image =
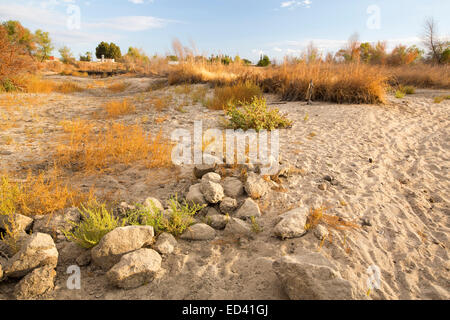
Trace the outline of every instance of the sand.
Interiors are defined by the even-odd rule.
[[[435,105],[432,98],[449,92],[418,89],[416,94],[400,99],[389,96],[386,105],[341,105],[318,102],[308,105],[303,102],[281,102],[274,96],[266,96],[272,107],[277,107],[295,121],[293,128],[280,130],[281,156],[298,170],[290,177],[281,179],[283,190],[274,190],[258,201],[263,214],[258,221],[264,230],[244,242],[225,236],[220,231],[214,241],[194,242],[179,240],[175,253],[163,259],[163,270],[153,282],[137,289],[129,290],[115,289],[108,284],[104,273],[91,266],[82,268],[82,290],[67,290],[67,265],[58,265],[56,290],[43,298],[50,299],[288,299],[272,267],[272,262],[284,255],[308,251],[318,251],[335,263],[343,278],[351,282],[358,299],[450,299],[449,229],[449,170],[450,104],[448,100]],[[156,132],[161,128],[167,137],[174,128],[192,129],[195,120],[204,120],[208,127],[222,127],[223,112],[206,110],[200,104],[184,107],[186,113],[178,111],[174,105],[159,113],[148,106],[148,84],[156,79],[138,78],[124,78],[130,85],[126,92],[111,94],[102,87],[68,95],[54,94],[38,96],[43,100],[39,107],[25,108],[0,109],[15,125],[1,131],[1,135],[12,139],[15,143],[0,144],[0,170],[21,171],[48,167],[57,137],[62,134],[60,120],[78,118],[91,119],[106,100],[124,98],[135,99],[137,113],[119,118],[126,123],[139,123],[150,132]],[[116,200],[140,201],[151,195],[164,201],[171,194],[184,191],[194,180],[191,165],[176,170],[150,169],[137,164],[117,169],[115,173],[98,176],[74,175],[72,185],[87,188],[94,184]],[[291,208],[302,206],[315,208],[326,205],[328,213],[359,224],[364,220],[370,224],[351,231],[333,231],[332,242],[326,240],[321,248],[320,242],[311,232],[301,238],[282,241],[274,237],[272,231],[279,215]],[[381,287],[367,295],[367,267],[377,265],[381,271]],[[13,283],[3,281],[0,285],[0,298],[9,299]],[[154,124],[154,118],[168,116],[163,124]],[[322,179],[328,174],[338,183],[329,184]],[[83,85],[94,80],[73,77]],[[156,93],[173,92],[173,88],[163,88]],[[326,183],[326,190],[318,189],[321,183]],[[110,84],[120,78],[105,79]],[[32,136],[25,134],[33,131],[37,132]]]

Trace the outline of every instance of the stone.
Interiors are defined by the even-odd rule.
[[[12,218],[14,219],[14,223],[17,231],[25,232],[28,231],[33,223],[33,219],[29,217],[19,214],[13,214]],[[4,229],[9,228],[7,229],[11,230],[11,221],[10,223],[11,216],[9,215],[4,215],[0,214],[0,229]]]
[[[279,278],[284,289],[291,300],[346,300],[353,299],[353,291],[350,282],[342,278],[335,266],[320,253],[316,252],[293,256],[284,256],[277,260],[273,264],[273,269]]]
[[[328,237],[329,233],[328,229],[322,225],[317,225],[313,232],[316,237],[320,240],[322,240]]]
[[[39,268],[34,269],[32,272],[27,275],[15,286],[14,295],[16,299],[30,299],[37,298],[42,295],[51,291],[54,287],[56,272],[52,266],[47,265]]]
[[[155,250],[161,254],[166,254],[164,255],[170,254],[172,253],[177,245],[177,242],[173,235],[169,233],[163,233],[159,235],[157,240],[153,247]]]
[[[82,266],[86,266],[90,264],[92,259],[92,258],[90,250],[87,250],[82,253],[76,258],[76,264],[81,267]]]
[[[202,180],[200,187],[201,192],[202,192],[205,199],[208,203],[215,204],[221,201],[224,197],[224,191],[222,186],[218,183],[213,182],[209,180]]]
[[[85,249],[73,242],[68,242],[59,250],[59,254],[58,265],[71,264],[75,263],[80,255],[86,252],[90,254],[89,250]]]
[[[38,232],[50,234],[54,239],[59,235],[63,235],[63,230],[71,231],[75,228],[74,223],[78,223],[81,218],[81,214],[77,208],[71,208],[66,210],[64,214],[44,215],[35,216],[34,218],[35,220],[33,226],[33,234]]]
[[[238,204],[237,203],[236,199],[231,198],[229,197],[225,197],[220,203],[219,207],[221,212],[224,214],[229,214],[236,210]]]
[[[216,165],[214,164],[211,165],[207,164],[203,164],[199,165],[195,165],[194,170],[194,175],[197,179],[201,179],[203,176],[204,175],[210,172],[214,172]]]
[[[327,184],[325,183],[320,183],[318,186],[319,189],[323,191],[326,191],[327,189]]]
[[[248,174],[246,183],[244,184],[244,188],[247,193],[250,197],[254,199],[258,199],[265,195],[268,191],[268,187],[261,175],[254,173],[250,172]]]
[[[237,236],[250,236],[252,231],[251,230],[250,226],[244,221],[240,219],[235,218],[231,218],[228,222],[224,230],[225,234]]]
[[[242,181],[237,178],[233,177],[226,177],[221,183],[223,187],[225,195],[232,198],[236,199],[244,194],[244,187]]]
[[[201,191],[201,187],[200,189],[201,183],[193,185],[189,188],[189,191],[187,195],[186,196],[186,200],[188,203],[200,205],[207,205],[208,203],[205,199],[205,198],[202,192]]]
[[[24,276],[36,268],[47,266],[56,267],[59,255],[54,242],[50,235],[42,233],[34,233],[29,237],[21,247],[21,248],[7,263],[4,269],[5,275],[12,278],[19,278]]]
[[[248,219],[252,217],[260,217],[261,213],[258,205],[255,201],[250,198],[247,198],[242,205],[237,211],[234,216],[240,219]]]
[[[111,268],[106,274],[107,278],[111,284],[120,288],[129,289],[136,288],[152,281],[157,273],[161,268],[162,257],[155,251],[156,250],[143,248],[125,255],[121,257],[120,261]]]
[[[226,226],[230,218],[229,216],[220,214],[208,214],[206,217],[206,223],[213,228],[217,230],[223,230]]]
[[[105,270],[109,269],[118,262],[123,255],[149,245],[153,243],[154,233],[153,227],[149,226],[127,226],[117,228],[106,234],[100,241],[91,251],[92,261],[98,266]]]
[[[144,206],[152,210],[152,212],[154,208],[158,209],[161,212],[165,211],[164,210],[164,208],[161,203],[158,199],[152,197],[148,197],[144,202]]]
[[[180,237],[181,239],[186,240],[194,240],[201,241],[210,240],[214,239],[216,235],[216,231],[210,226],[206,224],[202,223],[198,223],[188,228]]]
[[[214,172],[211,172],[206,174],[201,178],[202,182],[205,181],[210,181],[216,183],[220,183],[221,181],[221,176],[218,174]]]
[[[284,213],[280,216],[281,220],[274,228],[274,234],[282,239],[287,239],[299,237],[306,233],[305,227],[309,213],[308,209],[304,207],[300,207]]]

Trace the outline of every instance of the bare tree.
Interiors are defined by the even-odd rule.
[[[424,26],[423,43],[426,47],[428,49],[430,57],[433,62],[441,63],[442,61],[443,43],[439,39],[437,32],[437,23],[434,18],[430,17],[425,22]]]

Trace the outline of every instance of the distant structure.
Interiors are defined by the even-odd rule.
[[[115,63],[115,59],[106,59],[104,56],[103,54],[99,62],[104,63]]]
[[[60,59],[56,57],[52,56],[51,56],[47,59],[50,61],[60,61]]]

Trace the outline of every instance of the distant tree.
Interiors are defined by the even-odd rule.
[[[411,46],[409,47],[402,45],[397,45],[393,50],[390,55],[389,55],[387,60],[390,65],[407,65],[413,63],[418,60],[422,57],[423,51],[419,49],[415,46]]]
[[[92,61],[92,53],[90,52],[86,52],[84,56],[82,55],[80,55],[80,61],[84,61],[88,62]]]
[[[316,62],[317,61],[321,59],[321,55],[318,48],[316,47],[315,46],[313,42],[311,41],[308,45],[306,53],[306,59],[308,63]]]
[[[450,42],[447,41],[445,42],[439,39],[437,30],[438,28],[437,22],[432,18],[428,18],[425,22],[424,29],[424,33],[422,39],[423,43],[428,51],[428,56],[430,60],[434,63],[442,64],[448,62],[448,58],[450,47]]]
[[[228,65],[233,62],[233,60],[230,56],[226,55],[222,55],[220,58],[220,62],[225,65]]]
[[[178,61],[178,57],[175,55],[168,55],[167,58],[169,61]]]
[[[252,61],[249,60],[244,58],[245,59],[242,59],[244,65],[252,65]]]
[[[75,59],[70,49],[66,46],[63,47],[58,50],[61,56],[61,61],[66,64],[72,63],[76,60]]]
[[[259,62],[258,60],[257,66],[262,67],[266,67],[270,65],[271,63],[271,62],[268,56],[266,55],[262,56],[261,55]]]
[[[103,58],[108,58],[108,54],[110,49],[110,45],[109,44],[105,42],[101,42],[96,48],[96,55],[97,59],[101,59],[103,55],[105,57]]]
[[[54,49],[48,32],[43,32],[42,30],[38,29],[37,31],[36,29],[34,36],[36,44],[36,51],[35,55],[39,60],[43,61],[49,58],[49,57],[51,53]]]
[[[142,49],[140,49],[133,47],[129,47],[126,57],[135,61],[146,62],[150,62],[150,59],[145,53]]]
[[[122,58],[122,56],[121,52],[120,47],[113,43],[110,43],[108,53],[107,51],[107,56],[109,59],[113,59],[118,60]]]
[[[33,53],[36,48],[34,37],[30,30],[22,26],[20,22],[18,21],[9,20],[2,23],[2,25],[5,29],[8,35],[9,40],[13,43],[24,47],[30,55]]]

